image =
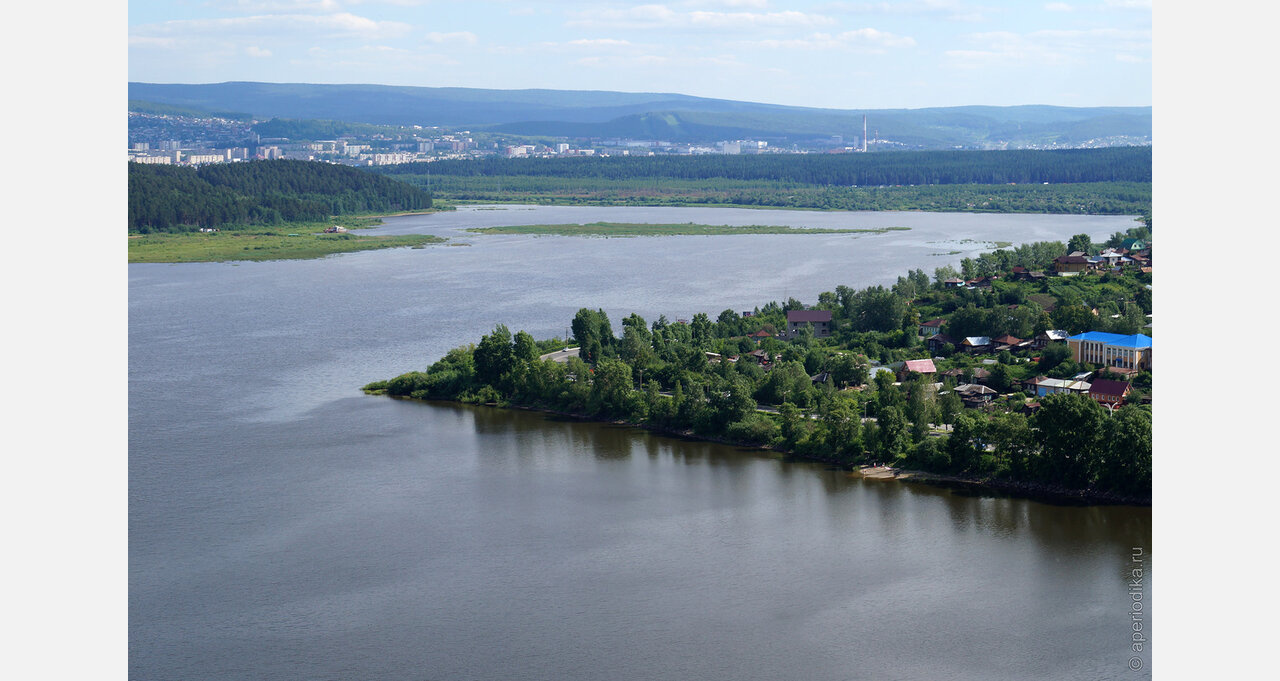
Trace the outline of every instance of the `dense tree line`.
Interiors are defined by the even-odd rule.
[[[324,220],[331,216],[377,211],[415,210],[432,207],[431,196],[422,190],[394,179],[343,166],[302,161],[273,160],[207,165],[199,168],[129,163],[129,230],[143,233],[191,231],[198,228]]]
[[[399,179],[431,190],[434,196],[460,201],[553,203],[558,204],[650,206],[677,205],[727,205],[874,211],[907,210],[985,212],[1018,212],[1096,214],[1141,214],[1151,209],[1151,183],[1113,182],[1063,184],[886,186],[882,187],[814,186],[768,180],[732,180],[721,178],[691,180],[640,178],[629,180],[517,176],[441,176],[432,171],[432,175],[395,175]]]
[[[798,299],[768,303],[747,317],[728,309],[714,317],[700,312],[687,323],[670,323],[664,316],[650,323],[633,313],[622,320],[619,336],[604,310],[580,309],[570,325],[580,356],[563,363],[537,360],[539,353],[570,342],[556,339],[539,343],[524,331],[514,334],[500,324],[476,345],[454,349],[427,369],[365,386],[394,395],[485,403],[512,403],[645,424],[748,444],[766,445],[814,458],[848,464],[880,461],[934,472],[1149,497],[1151,475],[1151,410],[1136,397],[1112,413],[1084,395],[1059,395],[1043,398],[1035,415],[1022,414],[1018,380],[1040,374],[1062,377],[1098,368],[1074,363],[1064,343],[1034,353],[1002,351],[994,365],[982,365],[972,356],[953,355],[938,364],[961,369],[963,383],[981,367],[991,375],[987,383],[1006,395],[993,410],[964,409],[951,378],[939,392],[930,377],[908,373],[899,383],[891,372],[872,372],[872,365],[930,356],[916,333],[920,320],[943,316],[947,334],[1029,337],[1051,327],[1133,333],[1150,307],[1149,276],[1138,273],[1079,277],[1037,283],[999,280],[989,289],[948,288],[942,283],[951,272],[941,267],[931,276],[920,269],[906,273],[892,287],[845,288],[820,294],[814,308],[832,311],[833,336],[818,340],[807,327],[792,338],[780,337],[788,310],[807,308]],[[1013,249],[1011,258],[992,256],[1005,268],[1011,262],[1034,264],[1066,252],[1064,243],[1049,242]],[[1115,319],[1092,310],[1114,311],[1120,303],[1129,310]],[[1143,373],[1133,383],[1149,390],[1150,373]],[[751,353],[764,354],[766,365],[758,364]]]
[[[1151,147],[1116,147],[1098,149],[982,151],[930,151],[860,154],[796,154],[604,157],[455,160],[436,161],[429,165],[432,176],[516,176],[627,179],[643,178],[769,180],[802,184],[868,187],[902,185],[1118,182],[1151,182]],[[387,174],[423,174],[426,164],[404,164],[383,169]]]

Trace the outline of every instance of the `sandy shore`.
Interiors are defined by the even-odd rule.
[[[869,479],[906,479],[914,476],[914,472],[910,471],[905,471],[887,466],[862,466],[857,469],[862,477]]]

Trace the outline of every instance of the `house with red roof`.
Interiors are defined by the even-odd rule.
[[[1124,381],[1105,379],[1095,379],[1090,385],[1088,392],[1089,397],[1110,408],[1114,408],[1120,406],[1131,391],[1131,383]]]
[[[932,359],[920,359],[916,360],[907,360],[900,369],[898,373],[899,380],[902,380],[907,375],[912,372],[927,375],[935,375],[937,371]]]

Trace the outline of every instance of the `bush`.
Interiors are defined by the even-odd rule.
[[[396,396],[408,396],[414,391],[426,389],[429,383],[429,379],[427,373],[414,371],[403,374],[392,379],[386,384],[386,390],[388,394]]]

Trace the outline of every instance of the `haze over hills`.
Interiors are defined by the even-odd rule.
[[[707,142],[730,139],[759,139],[778,146],[818,138],[836,138],[835,143],[851,144],[861,140],[864,114],[868,118],[869,136],[882,142],[878,147],[907,149],[1107,146],[1151,143],[1151,107],[967,106],[912,109],[844,110],[784,106],[665,93],[553,90],[507,90],[366,85],[286,84],[239,82],[208,84],[129,83],[130,107],[170,108],[184,111],[243,112],[263,121],[270,118],[317,119],[388,125],[418,125],[532,136],[575,138],[618,138],[680,142]]]

